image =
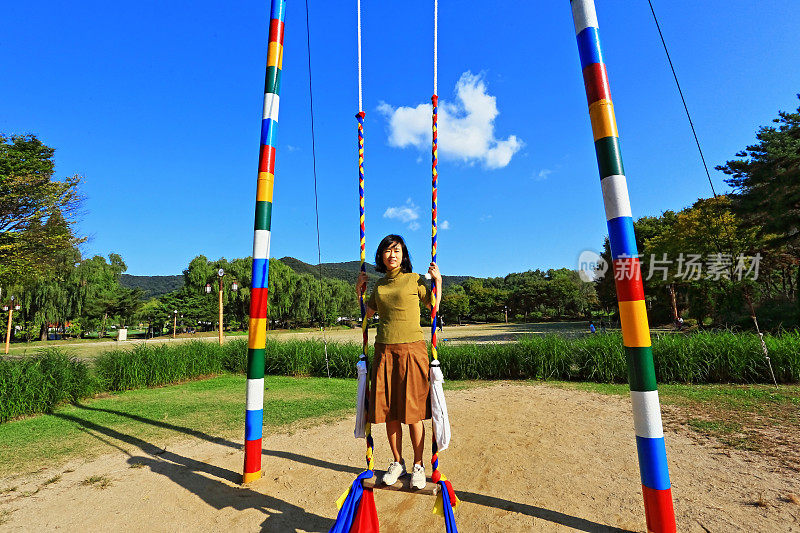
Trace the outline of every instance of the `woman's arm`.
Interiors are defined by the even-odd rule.
[[[366,291],[368,278],[367,274],[364,272],[360,272],[356,284],[356,293],[358,298],[360,299],[362,294]],[[371,318],[376,312],[376,310],[372,309],[365,300],[366,318]]]
[[[437,265],[431,261],[428,272],[435,281],[437,298],[436,301],[436,313],[438,316],[438,313],[442,297],[442,277]],[[430,305],[427,305],[428,309],[432,309]]]

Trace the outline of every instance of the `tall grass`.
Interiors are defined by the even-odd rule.
[[[33,359],[0,360],[0,423],[25,414],[49,411],[60,402],[73,401],[100,391],[116,391],[157,386],[224,372],[243,374],[247,369],[247,340],[237,339],[220,346],[215,343],[198,341],[170,344],[139,344],[131,348],[106,352],[97,357],[92,374],[86,363],[71,359],[55,348]],[[601,334],[572,338],[553,334],[525,337],[516,342],[500,344],[443,344],[438,348],[443,371],[448,379],[533,379],[625,383],[627,379],[627,365],[621,334]],[[771,383],[771,378],[758,336],[749,333],[702,332],[690,335],[660,335],[653,338],[653,349],[657,381],[664,383]],[[362,347],[357,343],[327,343],[328,365],[325,360],[325,345],[320,340],[294,340],[283,342],[268,340],[266,345],[265,374],[292,376],[328,376],[351,379],[356,376],[356,363]],[[797,383],[800,379],[800,332],[765,337],[777,380],[782,383]]]
[[[84,363],[68,356],[58,348],[43,350],[39,355],[32,358],[18,360],[10,359],[0,359],[0,423],[31,413],[42,412],[50,412],[58,404],[67,401],[73,401],[93,394],[97,389],[96,382],[90,374],[88,366]]]
[[[226,359],[226,350],[211,342],[192,341],[178,344],[139,344],[130,349],[115,350],[103,353],[95,361],[95,372],[104,389],[110,391],[117,391],[163,385],[207,375],[219,374],[225,369],[223,363]]]

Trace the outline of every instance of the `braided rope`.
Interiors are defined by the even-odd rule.
[[[432,222],[431,237],[431,255],[433,264],[437,262],[437,228],[438,188],[438,134],[437,130],[438,120],[438,96],[434,94],[431,99],[432,103],[432,191],[431,218]],[[438,298],[436,280],[431,279],[431,349],[433,361],[438,361],[437,342],[437,304]],[[440,482],[441,474],[438,469],[438,449],[435,432],[432,430],[432,455],[431,459],[432,469],[432,480],[435,484]]]
[[[362,110],[356,116],[358,123],[358,159],[359,193],[360,240],[360,272],[366,272],[365,210],[364,191],[364,144],[363,127],[365,114]],[[366,317],[366,305],[364,301],[364,290],[359,295],[362,330],[362,354],[361,359],[367,363],[368,341],[368,323]],[[374,466],[373,452],[374,444],[371,434],[371,423],[366,421],[365,430],[367,447],[366,454],[367,470],[373,470]],[[369,391],[367,384],[365,406],[368,411]]]

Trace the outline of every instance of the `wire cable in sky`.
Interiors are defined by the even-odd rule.
[[[713,194],[716,199],[717,196],[714,187],[702,149],[689,111],[680,85],[677,76],[673,63],[670,56],[656,15],[651,0],[648,0],[649,5],[664,49],[682,101],[687,117],[696,142],[705,171]]]
[[[321,315],[320,320],[324,343],[326,367],[328,378],[330,378],[330,373],[324,324],[325,316],[325,302],[323,286],[323,270],[321,258],[320,230],[319,225],[318,193],[317,180],[316,159],[315,138],[314,119],[312,77],[309,15],[308,0],[305,1],[306,13],[307,47],[309,82],[310,111],[311,127],[312,153],[312,162],[314,186],[315,211],[319,277],[321,305]]]

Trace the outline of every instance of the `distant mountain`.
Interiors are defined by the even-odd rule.
[[[356,261],[338,263],[322,263],[322,273],[323,277],[336,278],[348,282],[354,282],[360,267],[360,262]],[[308,274],[318,278],[320,273],[318,265],[312,265],[292,257],[284,257],[279,260],[297,273],[302,274]],[[373,265],[366,263],[366,270],[370,278],[380,278],[382,274],[377,273]]]
[[[360,261],[346,261],[348,262],[330,263],[322,263],[322,273],[323,277],[330,277],[340,279],[350,283],[354,282],[360,269]],[[292,257],[284,257],[279,260],[288,266],[298,273],[308,274],[319,277],[319,266],[309,264]],[[443,275],[443,286],[445,287],[456,284],[461,284],[473,276],[453,276]],[[366,270],[371,281],[383,276],[375,270],[375,266],[366,262]]]
[[[120,281],[123,286],[130,288],[139,288],[143,290],[146,299],[159,297],[181,288],[184,284],[184,279],[182,275],[166,276],[138,276],[122,274]],[[360,261],[348,261],[336,263],[322,263],[322,277],[339,279],[353,284],[360,269]],[[298,273],[311,275],[315,277],[319,277],[319,269],[318,265],[312,265],[292,257],[284,257],[279,260]],[[472,276],[451,276],[443,275],[443,283],[445,287],[456,284],[461,284]],[[367,263],[366,270],[370,279],[370,286],[383,275],[376,271],[374,265]]]
[[[120,280],[121,285],[130,288],[139,288],[143,290],[145,298],[149,299],[162,296],[168,293],[181,288],[184,284],[184,279],[182,275],[164,276],[138,276],[122,274]]]

